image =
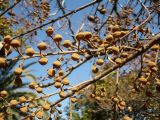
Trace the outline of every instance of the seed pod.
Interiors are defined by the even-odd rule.
[[[113,45],[111,49],[114,54],[120,53],[119,52],[119,48],[114,46]]]
[[[46,34],[49,36],[51,36],[52,35],[54,31],[52,27],[48,27],[46,30]]]
[[[33,56],[35,52],[33,48],[27,48],[26,51],[26,55],[30,56],[31,58]]]
[[[39,50],[46,50],[47,48],[47,44],[43,42],[40,42],[37,47]]]
[[[155,67],[156,65],[156,63],[152,61],[148,61],[150,60],[146,61],[149,68],[150,67]]]
[[[89,17],[88,15],[88,20],[92,22],[96,21],[95,20],[95,17],[91,15]]]
[[[98,73],[99,69],[95,66],[97,65],[93,65],[92,68],[92,72],[94,73]]]
[[[4,90],[0,92],[0,97],[4,98],[8,96],[8,92]]]
[[[72,103],[73,103],[77,102],[77,98],[73,97],[70,98]]]
[[[97,97],[96,95],[95,100],[100,101],[101,99],[98,95]]]
[[[19,96],[19,102],[22,103],[26,102],[27,100],[25,96],[21,96],[20,98]]]
[[[58,72],[59,76],[64,76],[64,72],[65,71],[61,70]]]
[[[69,85],[69,80],[66,78],[65,77],[62,81],[62,84],[65,85]]]
[[[50,110],[51,106],[50,108],[50,104],[46,103],[43,105],[43,110],[47,111]]]
[[[1,68],[5,67],[7,63],[5,58],[0,57],[0,68]]]
[[[38,93],[42,93],[43,91],[44,90],[40,87],[36,87],[35,89]]]
[[[62,106],[59,102],[59,104],[57,104],[57,107],[61,107]]]
[[[104,15],[106,13],[106,9],[104,8],[99,11],[99,12]]]
[[[115,61],[117,64],[122,64],[122,59],[120,58],[116,58]]]
[[[55,75],[55,70],[52,68],[50,68],[50,70],[49,68],[47,72],[50,77],[56,76]]]
[[[65,98],[66,96],[65,92],[61,91],[59,94],[59,95],[61,98]]]
[[[78,92],[78,88],[76,87],[74,87],[70,90],[73,92]]]
[[[62,36],[60,34],[56,34],[53,38],[54,41],[57,42],[61,42],[62,40]]]
[[[78,41],[83,40],[84,40],[84,33],[83,32],[79,32],[78,34],[77,32],[76,38]]]
[[[111,26],[112,32],[115,32],[120,30],[120,29],[119,25],[113,25],[115,26]]]
[[[109,43],[113,41],[114,39],[113,35],[109,34],[111,35],[107,35],[106,37],[106,41]]]
[[[16,68],[14,71],[14,74],[18,76],[20,76],[22,74],[23,70],[23,69],[19,67],[20,68]]]
[[[124,107],[126,104],[124,101],[120,101],[120,103],[119,104]]]
[[[4,37],[4,41],[6,44],[10,44],[12,37],[9,35],[8,35]]]
[[[63,46],[67,48],[71,47],[71,41],[69,40],[65,40],[63,44]]]
[[[24,106],[25,107],[21,107],[20,110],[21,112],[26,113],[28,112],[28,107]]]
[[[48,59],[45,57],[41,57],[43,58],[40,58],[38,62],[42,65],[46,65],[48,63]]]
[[[117,31],[112,34],[114,38],[120,38],[121,36],[121,31]]]
[[[128,57],[128,53],[124,52],[120,55],[124,58],[127,58]]]
[[[133,119],[127,116],[124,116],[122,120],[133,120]]]
[[[71,59],[75,61],[78,61],[80,59],[80,55],[76,53],[74,53],[71,55]]]
[[[11,41],[10,44],[12,47],[17,48],[21,46],[21,44],[20,40],[15,39]]]
[[[87,31],[82,33],[84,34],[84,39],[88,40],[92,37],[92,33]]]
[[[32,82],[29,84],[29,88],[34,89],[36,89],[34,88],[38,85],[37,84],[36,82]]]
[[[101,58],[99,58],[96,62],[96,64],[101,66],[102,65],[104,64],[104,60]]]
[[[55,82],[54,86],[57,88],[60,88],[62,84],[60,83],[62,82]]]
[[[147,79],[143,76],[142,75],[139,79],[140,82],[146,83],[147,81]]]
[[[14,106],[18,104],[18,101],[16,100],[11,100],[10,103],[11,106]]]
[[[151,49],[151,50],[156,51],[159,49],[159,45],[156,45],[156,44],[152,46]]]
[[[53,67],[58,68],[62,67],[61,66],[61,62],[60,61],[57,61],[53,62]]]
[[[40,110],[36,113],[36,117],[39,119],[42,119],[43,117],[44,112],[41,110]]]

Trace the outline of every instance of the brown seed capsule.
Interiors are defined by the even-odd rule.
[[[111,49],[112,51],[112,52],[116,54],[117,53],[119,53],[119,48],[114,46],[113,45]]]
[[[105,14],[106,13],[106,9],[104,8],[99,11],[101,14]]]
[[[57,104],[57,107],[61,107],[62,106],[59,102],[59,104]]]
[[[127,116],[124,116],[122,120],[131,120],[133,119]]]
[[[61,62],[60,61],[57,61],[53,62],[53,67],[58,68],[62,67],[61,66]]]
[[[62,82],[55,82],[54,86],[57,88],[60,88],[62,84],[60,83]]]
[[[78,88],[76,87],[74,87],[70,90],[73,92],[78,92]]]
[[[4,41],[6,44],[10,44],[12,37],[9,35],[8,35],[4,37]]]
[[[61,70],[58,72],[59,76],[63,76],[64,75],[64,71],[62,70]]]
[[[93,65],[92,68],[92,72],[94,73],[98,73],[99,69],[95,66],[97,65]]]
[[[48,63],[48,59],[44,57],[40,58],[38,62],[42,65],[46,65]]]
[[[151,67],[155,67],[156,65],[156,63],[152,61],[148,61],[150,60],[146,61],[148,66]]]
[[[99,58],[96,62],[96,64],[101,66],[102,65],[104,64],[104,60],[101,58]]]
[[[18,104],[18,101],[16,100],[11,100],[10,103],[11,106],[14,106]]]
[[[65,92],[61,91],[59,94],[59,95],[61,98],[65,98],[66,96]]]
[[[56,34],[53,38],[54,41],[57,42],[61,42],[62,40],[62,36],[60,34]]]
[[[139,79],[140,82],[146,83],[147,81],[147,79],[143,76],[142,75]]]
[[[84,39],[88,40],[92,37],[92,33],[87,31],[82,33],[84,34]]]
[[[62,84],[65,85],[69,85],[69,80],[66,78],[65,77],[62,81]]]
[[[95,18],[94,16],[90,15],[89,17],[88,15],[88,20],[92,22],[94,22]]]
[[[48,27],[46,30],[46,34],[49,36],[51,36],[52,35],[54,31],[52,27]]]
[[[106,36],[106,41],[109,43],[113,41],[114,39],[114,38],[111,34]]]
[[[71,55],[71,59],[75,61],[78,61],[80,59],[80,55],[76,53],[74,53]]]
[[[4,90],[0,92],[0,97],[4,98],[8,96],[8,92]]]
[[[44,90],[40,87],[36,87],[35,89],[38,93],[42,93],[43,91]]]
[[[28,107],[24,106],[25,107],[21,107],[20,110],[21,112],[26,113],[28,112]]]
[[[40,42],[37,47],[39,50],[46,50],[47,48],[47,44],[43,42]]]
[[[55,75],[55,70],[52,68],[50,68],[50,70],[49,68],[47,72],[50,77],[56,76]]]
[[[22,74],[23,70],[22,68],[17,68],[14,70],[14,74],[18,76],[20,76]]]
[[[36,89],[34,88],[38,85],[37,84],[36,82],[32,82],[29,84],[29,88],[34,89]]]
[[[114,32],[121,30],[120,29],[119,25],[115,25],[111,27],[113,33]]]
[[[117,31],[112,34],[114,38],[120,38],[121,36],[121,31]]]
[[[63,44],[63,46],[67,48],[71,47],[71,41],[69,40],[65,40]]]
[[[115,61],[117,64],[122,64],[122,59],[120,58],[116,58]]]
[[[120,103],[119,104],[124,107],[126,104],[124,101],[120,101]]]
[[[50,108],[50,104],[46,103],[43,105],[43,110],[47,111],[50,110],[51,106]]]
[[[21,96],[20,98],[19,96],[19,102],[22,103],[26,102],[27,100],[25,96]]]
[[[77,102],[77,98],[73,97],[69,98],[72,100],[70,101],[74,103]]]
[[[26,55],[30,56],[31,58],[33,56],[35,52],[33,48],[27,48],[26,51]]]
[[[156,51],[159,49],[159,45],[156,45],[156,44],[152,46],[151,49],[151,50]]]
[[[5,67],[7,63],[6,64],[6,59],[1,57],[0,58],[0,68],[1,68]]]
[[[124,52],[120,55],[124,58],[127,58],[128,57],[128,53]]]
[[[76,38],[78,41],[83,40],[84,40],[84,33],[83,32],[79,32],[78,34],[77,32]]]
[[[21,46],[21,44],[20,40],[15,39],[11,41],[10,44],[12,47],[17,48]]]
[[[98,95],[97,97],[96,95],[95,100],[100,101],[101,99]]]
[[[45,113],[41,110],[40,109],[37,113],[36,111],[36,116],[38,119],[42,119],[44,114]]]

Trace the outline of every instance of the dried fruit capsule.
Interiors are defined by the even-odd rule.
[[[117,64],[122,64],[122,59],[120,58],[116,58],[115,61]]]
[[[77,98],[73,97],[69,98],[72,100],[70,101],[74,103],[77,102]]]
[[[46,50],[47,48],[47,44],[43,42],[40,42],[37,47],[39,50]]]
[[[41,110],[40,109],[37,113],[36,111],[36,116],[38,119],[42,119],[44,114],[45,113]]]
[[[95,66],[97,65],[93,65],[92,68],[92,72],[94,73],[98,73],[99,69]]]
[[[15,39],[11,41],[10,45],[15,48],[17,48],[21,46],[21,44],[20,40]]]
[[[62,84],[65,85],[69,85],[69,80],[66,78],[65,77],[62,81]]]
[[[101,14],[105,14],[106,13],[106,9],[104,8],[99,11]]]
[[[43,91],[44,90],[40,87],[36,87],[35,89],[38,93],[42,93]]]
[[[0,97],[2,97],[3,98],[8,96],[8,92],[4,90],[0,92]]]
[[[139,79],[140,82],[146,83],[147,81],[147,79],[143,76],[142,75]]]
[[[42,106],[44,108],[42,109],[46,111],[50,110],[51,106],[50,108],[50,104],[46,103]]]
[[[46,30],[46,34],[49,36],[51,36],[52,35],[54,31],[52,27],[48,27]]]
[[[112,34],[114,38],[120,38],[121,36],[121,31],[117,31]]]
[[[30,56],[31,58],[33,56],[35,52],[33,48],[27,48],[26,51],[26,55]]]
[[[152,46],[151,49],[151,50],[156,51],[159,49],[159,45],[156,45],[156,44]]]
[[[22,103],[26,102],[27,100],[25,96],[21,96],[20,98],[19,96],[19,102]]]
[[[6,64],[6,59],[1,57],[0,58],[0,68],[1,68],[5,67],[7,63]]]
[[[71,55],[71,59],[75,61],[79,60],[80,59],[80,55],[76,53],[74,53]]]
[[[36,89],[34,88],[38,85],[37,84],[36,82],[32,82],[29,84],[29,88],[34,89]]]
[[[4,37],[4,41],[6,44],[10,44],[12,37],[9,35],[8,35]]]
[[[63,46],[67,48],[71,47],[71,41],[69,40],[65,40],[63,44]]]
[[[61,62],[60,61],[57,61],[53,62],[53,67],[58,68],[62,67],[61,66]]]
[[[14,106],[18,104],[18,101],[16,100],[11,100],[10,103],[11,106]]]
[[[65,92],[61,91],[59,94],[60,97],[62,98],[66,97],[66,96]]]
[[[14,74],[18,76],[20,76],[22,74],[23,70],[23,69],[19,67],[20,68],[16,68],[14,71]]]
[[[50,68],[50,70],[49,68],[47,72],[50,77],[53,77],[55,74],[55,70],[52,68]]]
[[[25,107],[21,107],[20,110],[21,112],[26,113],[28,112],[28,107],[24,106]]]
[[[92,22],[96,21],[95,20],[95,17],[91,15],[89,17],[88,15],[88,20]]]
[[[114,39],[113,35],[109,34],[111,35],[107,35],[106,37],[106,41],[109,43],[113,41]]]
[[[78,34],[77,32],[76,38],[78,41],[83,40],[84,40],[84,33],[83,32],[79,32]]]
[[[84,34],[84,38],[85,39],[89,40],[92,36],[92,33],[87,31],[82,33]]]
[[[57,88],[60,88],[62,84],[60,83],[62,82],[55,82],[54,86]]]
[[[56,34],[53,38],[54,41],[57,42],[61,42],[62,40],[62,36],[60,34]]]
[[[41,57],[43,58],[40,58],[38,62],[42,65],[46,65],[48,63],[48,59],[45,57]]]
[[[101,58],[99,58],[96,62],[96,64],[101,66],[102,64],[103,66],[104,60]]]

